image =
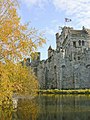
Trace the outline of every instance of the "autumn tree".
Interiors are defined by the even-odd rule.
[[[42,38],[42,33],[38,34],[38,31],[34,28],[30,28],[29,30],[28,25],[29,24],[22,25],[20,22],[20,16],[19,18],[16,10],[17,8],[17,1],[15,0],[2,0],[0,3],[0,55],[1,53],[0,58],[3,59],[1,58],[8,59],[17,61],[19,60],[24,56],[31,56],[31,54],[35,52],[37,50],[38,46],[41,46],[45,41],[46,40]]]
[[[2,102],[4,100],[2,99],[7,99],[9,97],[11,98],[13,94],[13,92],[24,93],[33,93],[34,88],[38,87],[37,86],[37,83],[36,78],[31,69],[29,70],[25,67],[20,65],[19,62],[21,60],[26,56],[35,56],[35,52],[40,45],[41,47],[44,42],[45,44],[45,39],[43,39],[42,34],[38,32],[39,31],[34,28],[29,28],[28,26],[30,25],[26,24],[21,24],[20,19],[17,12],[18,7],[18,3],[17,0],[0,0],[0,62],[0,98]]]

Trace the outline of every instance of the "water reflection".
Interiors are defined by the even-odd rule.
[[[90,120],[90,97],[88,96],[76,96],[72,95],[74,96],[58,95],[55,95],[51,96],[40,96],[40,103],[39,103],[42,109],[41,110],[39,114],[39,118],[36,120]]]
[[[41,95],[37,97],[38,98],[32,100],[32,101],[28,99],[23,99],[18,100],[18,108],[13,111],[11,110],[13,109],[9,109],[5,111],[5,109],[2,109],[0,113],[0,120],[90,120],[90,96],[80,95],[48,95]]]
[[[39,106],[37,100],[37,99],[30,100],[28,99],[22,99],[24,100],[20,100],[19,99],[17,112],[19,120],[37,120],[39,110]]]

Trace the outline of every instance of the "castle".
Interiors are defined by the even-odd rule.
[[[31,67],[34,69],[35,73],[36,74],[39,81],[39,87],[42,89],[77,89],[90,88],[90,30],[85,28],[86,27],[82,27],[82,30],[75,30],[71,27],[66,27],[66,26],[62,28],[62,30],[61,34],[57,33],[56,34],[56,50],[53,50],[51,46],[48,49],[48,59],[40,61],[40,53],[38,53],[38,57],[37,59],[32,61],[31,63]]]

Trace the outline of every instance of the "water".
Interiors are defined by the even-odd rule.
[[[38,96],[35,100],[34,98],[32,101],[27,99],[21,100],[18,101],[18,108],[12,112],[6,115],[4,115],[4,113],[2,117],[3,119],[0,119],[0,120],[86,120],[90,120],[90,96],[82,95],[42,95]],[[5,117],[6,116],[6,118],[4,119],[3,116]]]

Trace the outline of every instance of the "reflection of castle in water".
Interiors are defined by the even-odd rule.
[[[39,101],[40,101],[39,103],[41,107],[41,111],[40,111],[38,120],[89,120],[90,118],[90,113],[89,115],[90,107],[90,97],[86,96],[76,96],[72,95],[74,96],[69,95],[71,96],[65,95],[56,95],[52,96],[41,96]]]
[[[67,27],[66,26],[62,28],[62,30],[61,34],[57,33],[56,36],[56,50],[53,50],[51,46],[49,47],[48,52],[48,59],[40,61],[40,53],[38,53],[38,57],[37,59],[32,61],[31,64],[31,65],[35,72],[38,78],[41,90],[42,89],[54,88],[63,89],[69,89],[74,88],[72,89],[83,88],[90,88],[90,30],[83,27],[82,30],[74,30],[73,28]],[[28,60],[27,58],[27,62],[28,64]]]

